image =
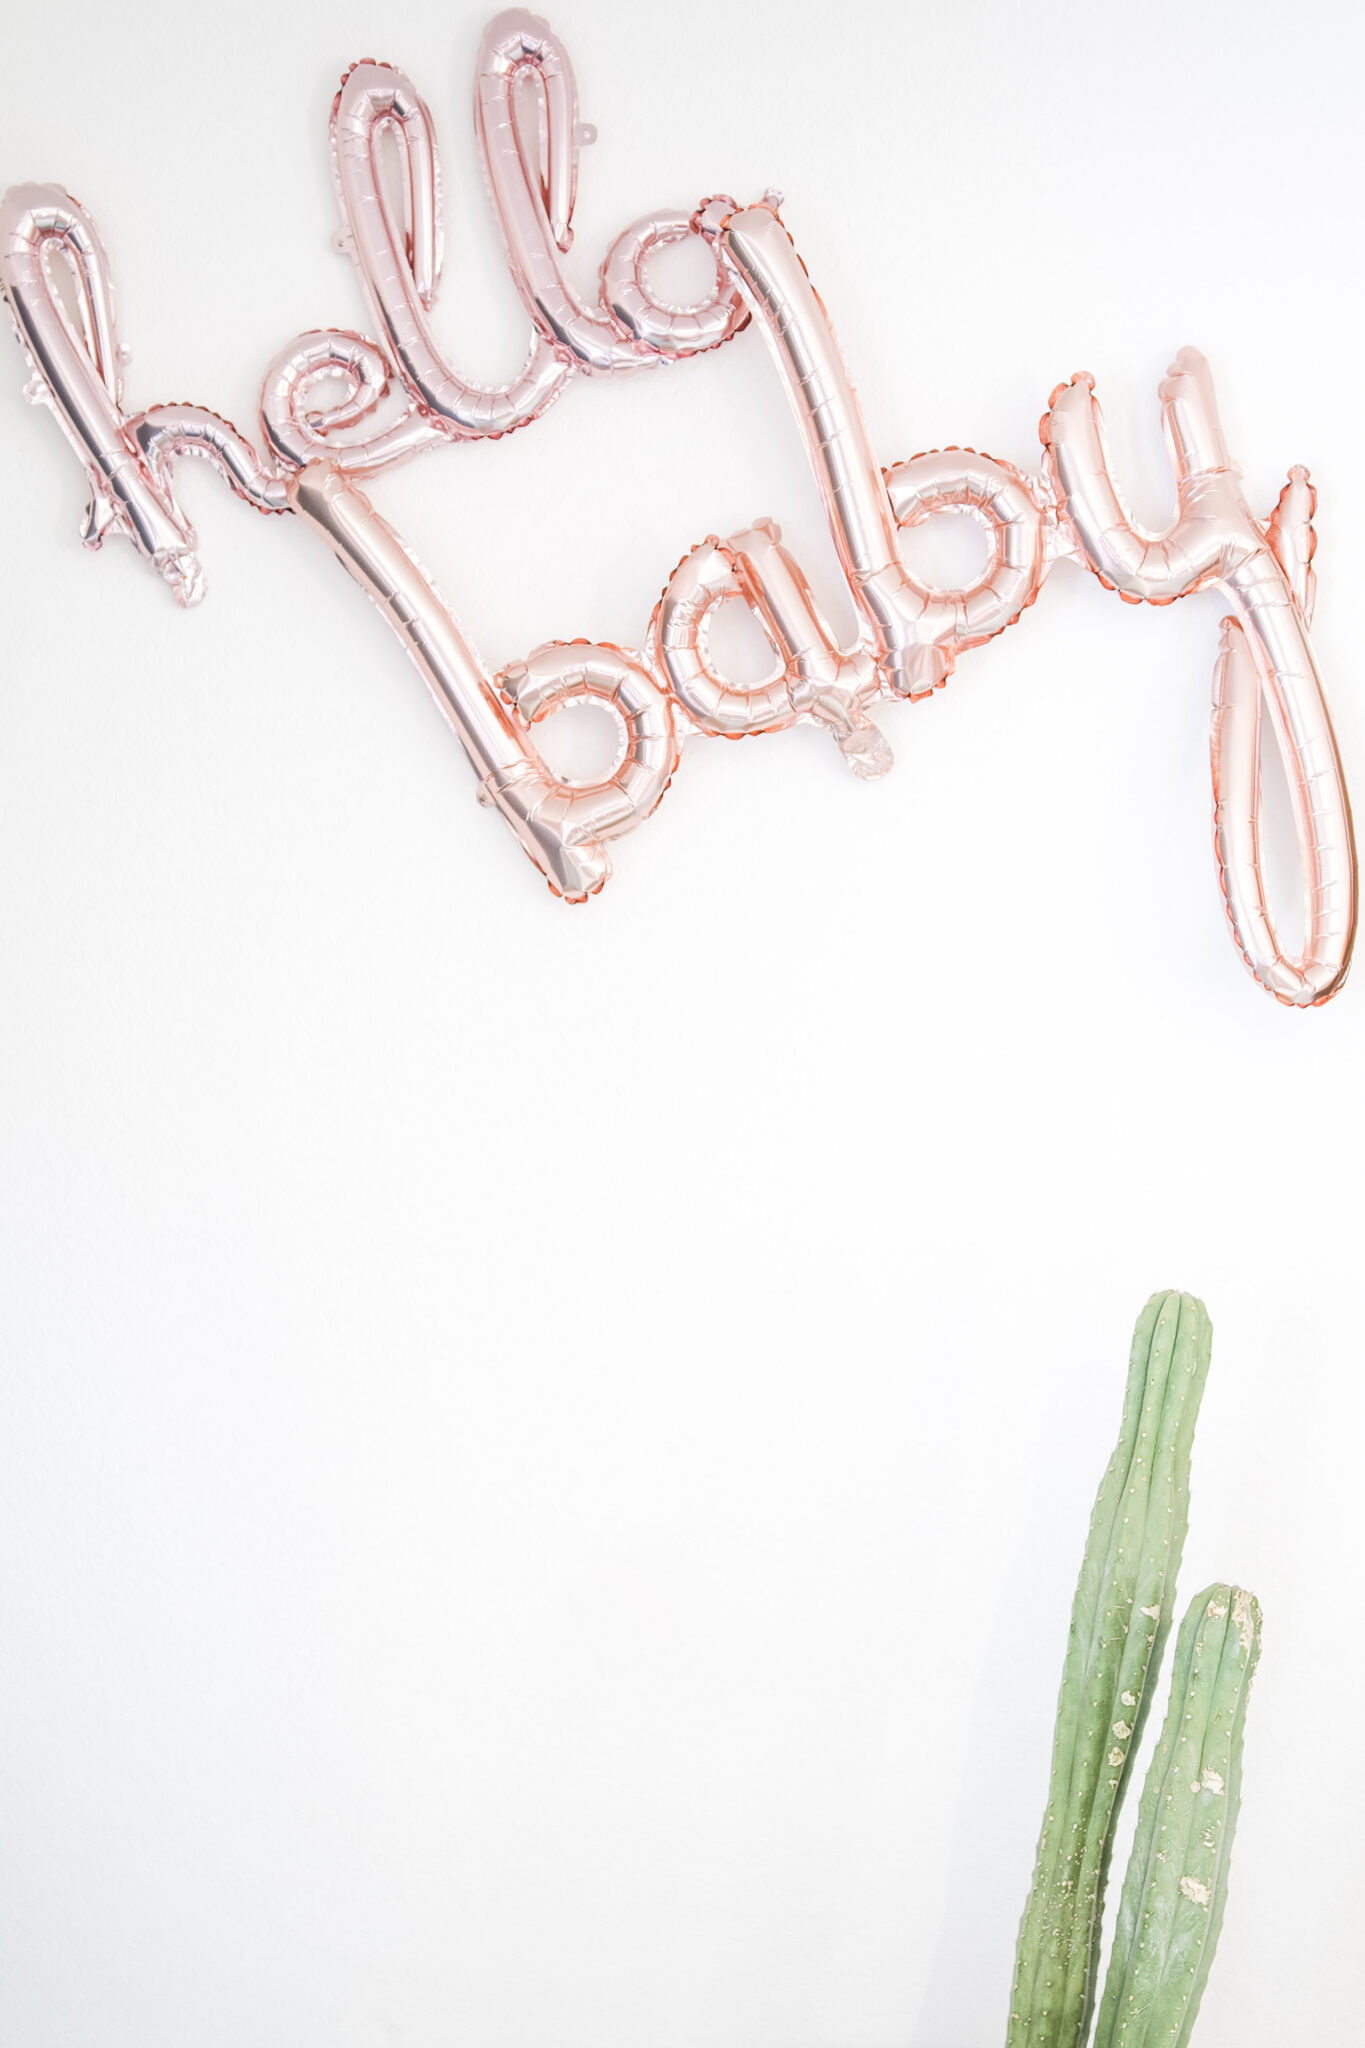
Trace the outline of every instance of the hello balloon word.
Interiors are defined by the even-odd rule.
[[[1268,521],[1253,516],[1222,436],[1209,368],[1194,350],[1181,350],[1160,394],[1177,480],[1178,512],[1165,535],[1142,533],[1123,509],[1089,376],[1058,387],[1041,422],[1043,477],[957,447],[879,467],[829,319],[771,195],[747,208],[723,198],[635,221],[606,253],[597,303],[585,304],[567,273],[582,125],[568,55],[545,22],[518,10],[489,25],[477,61],[475,108],[479,145],[511,272],[531,320],[530,354],[517,377],[496,390],[473,385],[450,363],[429,322],[442,267],[437,147],[430,113],[402,71],[367,61],[346,74],[331,111],[330,140],[342,221],[337,246],[352,257],[378,339],[326,330],[300,335],[269,366],[260,403],[264,454],[216,413],[182,404],[125,412],[109,263],[91,217],[59,186],[17,186],[0,205],[0,281],[33,372],[28,395],[51,408],[88,474],[87,545],[121,533],[188,605],[203,595],[194,534],[175,496],[174,463],[185,454],[205,457],[260,511],[301,516],[375,602],[420,670],[474,765],[480,800],[499,811],[557,896],[576,903],[599,891],[611,871],[606,845],[650,816],[669,786],[686,736],[766,734],[802,722],[826,728],[856,775],[884,774],[892,756],[871,712],[880,699],[924,698],[946,682],[958,657],[1016,622],[1061,557],[1076,559],[1127,600],[1162,604],[1218,583],[1232,602],[1214,675],[1212,750],[1216,856],[1233,933],[1252,974],[1283,1003],[1305,1007],[1328,1000],[1346,975],[1355,930],[1356,865],[1348,795],[1309,631],[1313,607],[1314,491],[1296,468]],[[765,337],[794,408],[859,624],[853,645],[840,647],[772,523],[696,546],[669,577],[642,651],[580,641],[547,645],[496,673],[486,667],[412,553],[368,501],[358,480],[440,443],[501,436],[533,422],[571,382],[663,365],[725,344],[753,319]],[[1285,954],[1267,900],[1260,845],[1262,706],[1286,765],[1308,905],[1302,953]],[[535,743],[538,722],[581,699],[605,705],[619,728],[617,759],[600,779],[575,783],[551,772]],[[900,534],[943,512],[967,513],[985,529],[989,558],[969,587],[935,588],[906,566]],[[771,671],[755,683],[728,678],[710,645],[717,608],[735,599],[750,608],[772,648]],[[679,308],[650,288],[647,260],[662,245],[698,237],[714,261],[714,289],[701,304]],[[399,177],[385,176],[380,151],[393,145]]]

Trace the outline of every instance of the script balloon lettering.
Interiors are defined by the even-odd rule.
[[[567,270],[584,126],[568,54],[545,22],[516,10],[489,24],[476,65],[474,125],[511,275],[532,327],[525,364],[497,388],[476,386],[454,368],[433,327],[442,256],[437,143],[431,113],[403,71],[367,60],[344,75],[328,130],[342,224],[337,241],[356,268],[374,334],[313,330],[290,341],[267,369],[260,402],[260,447],[207,407],[156,404],[127,413],[109,262],[91,216],[57,185],[19,185],[0,202],[0,283],[32,370],[28,394],[51,409],[87,475],[86,545],[120,534],[188,606],[204,594],[196,538],[175,493],[178,459],[201,456],[257,511],[300,517],[378,607],[421,673],[473,765],[480,800],[500,813],[557,896],[576,903],[599,891],[611,871],[607,844],[638,826],[660,803],[691,735],[744,738],[807,723],[828,732],[857,776],[885,775],[892,752],[873,715],[880,703],[931,696],[963,656],[1018,621],[1059,559],[1078,561],[1127,601],[1162,604],[1217,584],[1231,601],[1214,670],[1211,752],[1216,859],[1233,936],[1253,976],[1282,1003],[1303,1009],[1329,1000],[1348,970],[1356,927],[1356,859],[1348,791],[1312,644],[1315,491],[1298,467],[1265,521],[1248,507],[1223,437],[1208,365],[1182,349],[1160,393],[1177,479],[1177,516],[1165,535],[1144,534],[1123,510],[1088,375],[1058,387],[1041,422],[1042,474],[957,446],[880,467],[829,317],[771,193],[747,208],[724,196],[640,216],[606,250],[596,304],[582,299]],[[441,444],[502,436],[533,421],[572,383],[682,360],[728,343],[751,319],[766,340],[796,417],[858,626],[841,647],[772,520],[694,546],[670,576],[638,650],[581,641],[549,644],[495,672],[480,659],[424,569],[359,486],[390,465]],[[1262,712],[1267,712],[1291,788],[1308,912],[1302,952],[1287,953],[1268,897],[1261,843]],[[582,784],[553,774],[536,744],[536,727],[565,703],[600,703],[617,723],[618,749],[609,773]],[[944,511],[970,515],[987,537],[986,567],[964,588],[935,587],[908,567],[901,536]],[[717,611],[731,601],[748,606],[772,649],[771,669],[755,683],[728,678],[711,645]],[[672,306],[650,286],[652,252],[691,237],[711,252],[715,281],[699,305]]]

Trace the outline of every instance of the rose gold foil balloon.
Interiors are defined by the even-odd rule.
[[[499,16],[486,29],[476,70],[476,125],[486,172],[514,276],[529,311],[566,366],[596,372],[635,368],[719,346],[745,323],[744,306],[718,266],[713,294],[702,306],[680,310],[649,294],[643,266],[651,249],[693,233],[689,215],[670,212],[636,221],[614,244],[604,266],[602,307],[587,308],[570,283],[563,260],[571,245],[579,142],[594,135],[579,124],[575,80],[566,54],[546,23],[517,9]],[[532,110],[520,90],[527,84],[537,91]]]
[[[1341,983],[1349,962],[1356,925],[1356,862],[1349,797],[1308,629],[1312,611],[1313,497],[1304,470],[1294,471],[1272,519],[1262,526],[1248,508],[1223,437],[1208,364],[1194,349],[1181,350],[1159,392],[1176,472],[1178,513],[1165,535],[1146,535],[1126,515],[1113,482],[1092,380],[1082,375],[1056,391],[1040,428],[1060,513],[1082,557],[1106,585],[1130,600],[1162,604],[1218,582],[1238,608],[1238,618],[1226,620],[1216,675],[1212,748],[1216,847],[1227,908],[1238,944],[1252,973],[1281,1001],[1301,1007],[1325,1001]],[[1260,847],[1260,707],[1264,698],[1289,780],[1305,884],[1307,938],[1300,958],[1285,955],[1268,906]]]
[[[671,701],[640,661],[613,647],[577,642],[545,647],[498,678],[517,716],[510,715],[492,680],[423,570],[362,493],[331,464],[313,464],[290,483],[291,502],[380,609],[416,664],[476,769],[480,800],[498,808],[555,893],[576,902],[599,890],[611,870],[602,842],[631,829],[654,809],[669,784],[678,757]],[[591,785],[575,785],[553,775],[537,753],[529,728],[553,710],[574,699],[599,702],[617,719],[621,744],[611,774]]]
[[[932,693],[951,673],[957,653],[1003,630],[1033,599],[1047,568],[1043,502],[1018,471],[961,449],[917,458],[884,476],[872,452],[862,414],[829,318],[772,200],[714,221],[703,220],[753,303],[798,419],[845,578],[866,625],[879,669],[895,694],[916,698]],[[917,580],[903,562],[899,529],[953,508],[967,510],[981,520],[991,535],[991,556],[984,574],[968,591],[936,593]]]
[[[532,322],[529,357],[507,384],[485,390],[453,369],[430,327],[441,262],[438,167],[432,118],[402,71],[367,61],[345,74],[329,129],[345,246],[354,260],[378,338],[316,330],[296,338],[268,369],[261,406],[267,456],[211,410],[179,404],[124,413],[110,269],[94,223],[58,186],[18,186],[0,205],[0,282],[33,369],[29,395],[50,406],[88,475],[87,544],[120,531],[187,605],[203,594],[193,532],[174,495],[176,459],[203,456],[256,509],[299,514],[374,601],[422,673],[475,768],[480,799],[500,812],[555,893],[576,902],[598,891],[611,870],[606,848],[658,806],[690,733],[739,738],[808,723],[829,732],[856,775],[884,775],[892,753],[872,714],[881,699],[926,697],[949,677],[959,656],[1012,625],[1035,599],[1055,560],[1073,555],[1126,597],[1160,604],[1219,582],[1234,602],[1216,669],[1212,753],[1217,857],[1234,934],[1252,973],[1284,1003],[1324,1002],[1344,979],[1355,932],[1355,853],[1346,788],[1308,632],[1313,610],[1313,490],[1296,469],[1269,521],[1252,517],[1224,444],[1206,364],[1184,350],[1161,393],[1178,479],[1178,514],[1167,535],[1144,535],[1126,515],[1113,481],[1088,377],[1059,388],[1043,422],[1044,478],[963,447],[928,452],[880,469],[831,324],[771,196],[750,208],[716,197],[691,214],[656,212],[629,226],[606,253],[597,305],[580,298],[567,271],[582,128],[569,58],[544,22],[518,11],[497,17],[483,38],[476,74],[476,128],[511,273]],[[693,548],[676,567],[653,614],[646,654],[588,642],[554,643],[495,674],[481,662],[425,571],[353,481],[433,445],[504,434],[534,419],[572,378],[640,368],[719,346],[750,317],[757,317],[794,409],[860,626],[850,646],[838,646],[804,575],[769,519]],[[1262,706],[1288,770],[1309,899],[1303,956],[1287,958],[1267,900],[1260,843]],[[536,744],[535,727],[564,704],[600,703],[616,721],[619,746],[610,772],[582,785],[552,773]],[[903,556],[902,535],[947,511],[976,519],[988,538],[986,566],[969,586],[942,589],[914,574]],[[668,305],[648,284],[650,253],[692,234],[704,237],[717,267],[711,295],[691,309]],[[712,644],[717,612],[731,602],[748,607],[773,651],[768,673],[747,684],[727,676]],[[397,149],[397,195],[379,165],[386,139]],[[57,266],[65,266],[75,310],[64,305]]]
[[[50,408],[84,466],[91,494],[81,534],[86,545],[97,549],[110,531],[123,534],[187,607],[204,593],[194,531],[174,499],[166,469],[173,454],[192,452],[208,457],[237,492],[262,510],[286,510],[284,482],[266,472],[251,446],[226,422],[204,409],[172,405],[130,418],[122,409],[121,351],[117,339],[112,278],[102,240],[86,212],[58,186],[25,185],[13,188],[0,201],[0,283],[33,371],[27,395]],[[74,287],[77,312],[73,322],[58,292],[52,266],[64,262]]]
[[[262,398],[262,415],[272,447],[288,463],[303,463],[322,450],[352,470],[374,470],[445,438],[497,437],[535,418],[557,396],[570,372],[546,338],[533,332],[525,368],[505,386],[492,390],[473,385],[446,361],[428,323],[442,268],[436,145],[431,115],[404,74],[391,66],[364,62],[348,72],[334,101],[330,129],[333,164],[343,223],[339,244],[351,255],[382,344],[378,348],[358,337],[304,336],[271,365]],[[308,413],[306,403],[318,378],[339,370],[359,373],[345,403],[326,414]],[[403,212],[396,216],[380,175],[379,146],[384,135],[396,139],[401,159]],[[402,393],[393,385],[391,362]],[[388,418],[379,409],[389,398]]]
[[[803,720],[829,728],[854,772],[867,779],[886,773],[893,764],[890,747],[867,713],[881,687],[871,652],[862,646],[841,653],[816,607],[806,578],[780,541],[780,532],[771,521],[763,521],[723,543],[712,537],[690,552],[674,573],[655,612],[652,634],[656,663],[695,725],[705,732],[731,737],[774,731]],[[758,620],[775,655],[773,672],[755,684],[737,685],[716,672],[709,650],[710,627],[717,607],[730,599],[744,602]]]
[[[601,373],[653,365],[719,346],[745,323],[744,305],[717,265],[714,295],[698,308],[674,308],[650,293],[644,267],[652,250],[693,233],[687,213],[661,213],[637,222],[618,238],[603,265],[601,305],[590,309],[578,296],[567,274],[580,145],[594,133],[578,121],[576,83],[567,54],[545,21],[516,9],[496,17],[484,34],[476,69],[475,130],[514,281],[534,323],[527,360],[510,382],[491,389],[474,384],[450,365],[429,323],[441,271],[440,181],[434,123],[407,75],[390,65],[365,61],[347,72],[333,105],[330,128],[333,168],[343,224],[337,244],[352,256],[380,341],[320,331],[301,336],[280,353],[267,373],[261,403],[264,432],[275,457],[292,468],[324,455],[349,473],[373,472],[443,439],[497,438],[539,417],[575,372]],[[401,170],[401,210],[395,210],[380,171],[379,150],[385,137],[397,144]],[[348,388],[339,406],[309,407],[319,382],[340,375]]]

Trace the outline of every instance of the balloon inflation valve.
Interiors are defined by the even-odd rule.
[[[839,734],[837,743],[852,772],[862,780],[880,779],[889,772],[894,762],[893,752],[885,736],[875,724],[870,723]]]

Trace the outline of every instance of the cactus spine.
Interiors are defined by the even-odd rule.
[[[1261,1615],[1253,1595],[1229,1585],[1214,1585],[1195,1598],[1180,1628],[1168,1715],[1143,1789],[1137,1833],[1124,1885],[1094,2048],[1186,2048],[1219,1934],[1226,1894],[1228,1862],[1239,1808],[1243,1736],[1248,1693],[1260,1649]]]
[[[1018,1944],[1007,2048],[1079,2048],[1088,2027],[1096,1974],[1095,1957],[1113,1821],[1147,1707],[1147,1680],[1170,1624],[1175,1580],[1187,1527],[1190,1449],[1210,1356],[1211,1328],[1204,1305],[1189,1294],[1155,1294],[1143,1309],[1134,1333],[1121,1436],[1098,1493],[1073,1610],[1056,1726],[1049,1797]]]

